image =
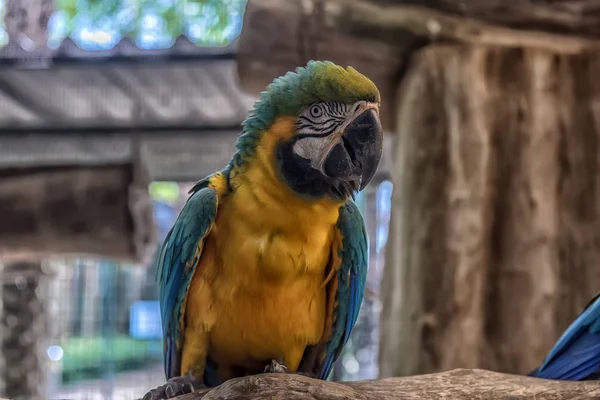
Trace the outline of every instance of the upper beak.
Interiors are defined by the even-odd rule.
[[[360,177],[360,182],[359,191],[362,191],[370,182],[375,174],[380,162],[382,153],[383,130],[379,117],[375,110],[371,109],[367,109],[354,119],[346,128],[342,137],[344,146],[350,157],[351,161]]]
[[[354,190],[362,191],[372,179],[378,167],[382,153],[383,132],[380,120],[376,111],[372,109],[367,109],[357,116],[344,130],[342,136],[342,143],[336,144],[327,155],[323,165],[325,174],[330,177],[349,182]]]

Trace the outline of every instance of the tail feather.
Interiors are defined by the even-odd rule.
[[[564,333],[551,350],[543,364],[528,375],[548,379],[576,381],[580,380],[597,379],[600,373],[600,295],[597,295]]]

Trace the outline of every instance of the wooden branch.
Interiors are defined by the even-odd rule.
[[[75,167],[0,169],[0,248],[0,258],[2,262],[35,259],[51,255],[82,254],[91,254],[109,258],[143,262],[149,256],[154,237],[153,216],[147,188],[148,181],[135,172],[132,164],[101,167]]]
[[[553,381],[481,370],[456,369],[448,372],[399,378],[391,378],[379,380],[340,383],[317,380],[294,374],[264,374],[229,380],[222,385],[209,391],[202,391],[177,397],[180,400],[218,400],[275,399],[298,400],[304,399],[323,400],[360,400],[413,399],[417,400],[438,399],[542,399],[546,400],[591,399],[600,397],[600,387],[597,382],[571,382]]]
[[[571,0],[567,1],[561,0],[398,0],[393,4],[412,4],[440,11],[451,15],[468,17],[486,22],[519,29],[544,31],[568,35],[600,38],[600,2],[596,0]],[[387,1],[377,0],[377,3],[391,3]]]
[[[393,44],[398,42],[397,37],[406,36],[408,32],[416,37],[428,38],[430,40],[443,40],[460,41],[468,43],[512,47],[532,47],[565,54],[575,54],[587,51],[595,51],[600,49],[600,29],[594,37],[587,38],[583,36],[559,34],[548,31],[542,31],[543,27],[533,21],[526,30],[522,30],[493,25],[476,19],[449,14],[422,6],[399,5],[389,6],[380,6],[364,0],[328,0],[329,6],[326,20],[328,24],[348,34],[363,38],[367,38]],[[600,16],[596,16],[597,22],[600,27]],[[512,9],[520,10],[516,4]]]

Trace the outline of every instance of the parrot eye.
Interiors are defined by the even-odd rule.
[[[317,105],[313,105],[312,107],[311,105],[309,112],[311,117],[314,118],[319,118],[323,116],[323,110],[321,106]]]
[[[325,137],[332,133],[342,125],[348,113],[351,109],[352,105],[347,105],[341,102],[322,102],[315,103],[305,108],[299,116],[296,122],[296,133],[300,135],[296,138],[300,138],[304,135]]]

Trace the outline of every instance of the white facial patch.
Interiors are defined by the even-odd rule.
[[[294,143],[293,150],[296,154],[305,159],[310,160],[312,168],[319,169],[324,158],[320,155],[328,154],[333,147],[342,141],[339,135],[330,135],[326,137],[306,137],[301,139]]]
[[[353,114],[356,104],[350,105],[339,102],[323,102],[314,104],[306,108],[298,117],[296,125],[296,135],[298,139],[294,144],[293,149],[294,153],[303,158],[311,161],[311,166],[319,170],[326,156],[334,146],[341,142],[341,129],[346,123],[348,116]]]
[[[296,124],[296,135],[297,139],[293,146],[293,152],[299,156],[310,161],[313,168],[321,170],[327,156],[336,145],[342,142],[342,134],[347,125],[353,121],[357,116],[365,110],[371,108],[377,109],[377,104],[360,101],[350,105],[339,102],[326,102],[316,103],[308,107],[298,116]]]

